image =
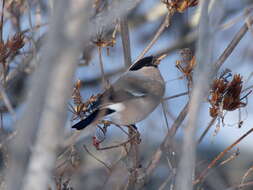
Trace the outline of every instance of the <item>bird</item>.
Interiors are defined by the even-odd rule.
[[[90,113],[87,117],[73,125],[72,128],[77,130],[81,130],[93,124],[97,123],[101,120],[106,120],[110,121],[115,124],[121,126],[135,126],[136,123],[141,121],[145,119],[160,103],[164,95],[165,89],[165,83],[163,78],[158,68],[161,58],[161,56],[149,56],[141,59],[137,61],[130,66],[127,71],[120,76],[118,80],[111,84],[109,88],[104,91],[93,104]]]

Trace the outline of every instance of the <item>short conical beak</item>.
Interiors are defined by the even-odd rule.
[[[156,55],[154,63],[155,65],[159,65],[162,59],[165,59],[163,58],[167,57],[168,54],[162,54],[157,56]]]

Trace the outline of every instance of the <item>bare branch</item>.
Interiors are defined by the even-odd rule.
[[[13,117],[14,121],[16,120],[16,115],[14,110],[11,104],[11,101],[10,101],[8,96],[4,88],[0,82],[0,93],[2,97],[6,107],[7,107],[8,111],[10,112]]]
[[[191,190],[193,189],[192,181],[192,177],[194,173],[195,167],[195,150],[196,146],[195,137],[195,132],[197,128],[197,122],[202,101],[201,101],[206,95],[208,88],[207,84],[212,75],[212,69],[210,65],[212,52],[211,32],[210,23],[209,25],[208,9],[209,1],[201,0],[200,5],[201,11],[199,29],[199,35],[196,58],[198,64],[194,72],[194,81],[193,90],[191,94],[190,102],[189,107],[189,118],[187,127],[184,129],[184,133],[182,149],[182,153],[179,164],[177,172],[175,190],[184,190],[186,189]]]
[[[208,132],[209,130],[216,120],[217,117],[216,117],[212,118],[212,119],[209,123],[205,130],[200,137],[198,141],[198,144],[200,144],[203,139]]]
[[[131,62],[131,52],[130,43],[129,30],[127,18],[126,16],[120,19],[120,27],[122,43],[124,56],[124,62],[127,69],[131,64],[132,60]]]
[[[156,33],[151,41],[138,57],[136,60],[139,60],[144,57],[144,56],[151,48],[158,39],[162,33],[170,24],[171,17],[172,17],[174,13],[173,12],[169,12],[165,17],[164,21],[163,22]]]
[[[172,99],[179,97],[184,96],[189,94],[188,90],[187,92],[180,93],[172,96],[166,97],[163,99],[164,101]]]
[[[252,25],[253,23],[253,17],[249,17],[251,18],[247,19],[248,22],[244,24],[236,34],[233,39],[229,44],[225,50],[219,58],[215,63],[216,71],[220,70],[219,69],[226,60],[231,54],[235,48],[238,44],[249,29],[249,25]]]

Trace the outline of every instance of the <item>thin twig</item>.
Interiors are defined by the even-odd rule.
[[[253,185],[253,181],[249,181],[251,182],[246,182],[246,183],[233,186],[225,189],[226,190],[238,190],[244,187],[252,186]]]
[[[14,122],[16,119],[16,114],[11,104],[11,102],[6,92],[5,91],[5,90],[2,84],[0,82],[0,93],[3,99],[5,105],[10,113],[13,117]]]
[[[252,174],[253,169],[253,166],[251,166],[245,173],[242,178],[240,185],[244,184],[245,181],[247,177],[251,172]]]
[[[156,168],[157,168],[159,162],[164,152],[163,151],[163,150],[168,148],[168,147],[172,141],[172,137],[176,134],[177,130],[182,123],[186,116],[188,112],[188,102],[184,107],[168,132],[166,136],[160,146],[152,156],[150,161],[146,169],[146,178],[149,177],[154,170]]]
[[[190,46],[195,42],[197,38],[197,34],[199,34],[195,31],[188,33],[187,35],[175,42],[169,47],[158,51],[156,54],[157,55],[168,54],[173,53],[173,52],[178,50],[179,49],[180,49]]]
[[[163,99],[164,101],[172,99],[179,97],[184,96],[189,94],[188,90],[187,92],[180,93],[172,96],[166,97]]]
[[[121,143],[115,145],[104,147],[99,148],[101,147],[98,147],[97,150],[105,150],[117,148],[124,146],[128,143],[132,141],[136,138],[137,134],[137,132],[135,135],[130,138],[127,138],[129,139]]]
[[[248,23],[245,23],[236,34],[232,40],[222,54],[219,58],[215,63],[216,71],[220,70],[219,69],[225,61],[231,54],[240,41],[249,29],[249,25],[252,25],[253,23],[253,19],[251,16],[248,20]]]
[[[216,120],[217,117],[215,117],[213,118],[212,119],[209,123],[205,130],[200,137],[198,141],[198,143],[199,145],[209,130]]]
[[[197,184],[201,182],[205,177],[208,171],[213,167],[214,167],[218,160],[219,160],[229,151],[235,146],[242,140],[252,132],[253,132],[253,128],[250,129],[250,130],[243,135],[237,140],[223,151],[213,160],[212,161],[205,170],[203,170],[201,174],[193,181],[193,184]]]
[[[172,177],[173,177],[173,173],[171,173],[167,178],[160,186],[158,190],[164,190],[169,182],[170,182]]]
[[[83,145],[83,147],[89,155],[99,162],[100,163],[104,165],[108,170],[108,172],[109,174],[112,170],[112,168],[110,167],[103,161],[98,158],[89,151],[86,145]]]
[[[163,113],[163,114],[165,121],[166,126],[169,131],[168,117],[167,119],[166,109],[166,106],[164,101],[161,102]]]
[[[103,65],[102,54],[102,48],[100,47],[98,47],[98,51],[99,59],[100,69],[102,77],[102,81],[104,89],[107,89],[109,87],[109,83],[107,79],[106,78]]]
[[[237,150],[225,160],[220,163],[219,162],[219,166],[220,166],[224,165],[233,160],[237,157],[239,156],[240,152],[239,153],[239,148],[237,148]]]
[[[138,57],[136,61],[137,61],[144,57],[144,56],[150,49],[155,43],[158,39],[162,33],[165,29],[166,28],[170,25],[170,21],[172,16],[173,16],[173,12],[169,12],[165,17],[165,18],[163,22],[156,33],[153,38],[147,46]]]

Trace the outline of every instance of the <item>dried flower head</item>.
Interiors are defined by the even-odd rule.
[[[9,51],[16,52],[20,49],[23,48],[24,44],[25,44],[24,42],[24,38],[23,34],[19,33],[15,34],[10,40],[9,38],[6,44],[6,46],[11,50]]]
[[[245,95],[246,96],[241,97],[242,88],[243,84],[242,78],[239,74],[235,74],[232,79],[233,80],[229,81],[226,79],[228,78],[223,75],[217,79],[214,80],[212,85],[211,87],[211,91],[209,101],[211,105],[209,109],[209,114],[210,112],[211,117],[217,117],[222,110],[231,111],[235,110],[239,108],[247,106],[246,105],[246,103],[241,101],[244,99],[251,93],[251,91]]]
[[[102,28],[100,32],[98,32],[97,37],[96,39],[92,41],[99,49],[103,48],[107,48],[107,55],[109,55],[109,49],[110,47],[114,47],[114,46],[116,42],[116,33],[118,29],[118,26],[117,23],[111,37],[109,39],[107,38],[108,39],[105,38],[103,33],[103,29]]]
[[[81,86],[81,82],[82,81],[78,80],[75,85],[74,88],[72,95],[73,102],[75,106],[74,108],[71,104],[70,107],[70,111],[74,114],[72,120],[74,120],[82,118],[88,115],[94,109],[94,105],[97,100],[100,96],[100,94],[96,95],[92,95],[86,102],[83,102],[82,97],[80,92]]]
[[[198,4],[198,0],[162,0],[162,4],[163,2],[167,7],[169,11],[173,11],[174,12],[176,11],[181,13],[183,12],[190,7],[196,6]]]
[[[191,87],[192,85],[192,72],[196,64],[196,60],[195,57],[192,52],[189,48],[185,48],[180,51],[181,56],[181,60],[177,60],[176,62],[176,66],[184,75],[187,78],[188,82],[188,87]]]
[[[8,58],[11,57],[15,56],[20,49],[25,45],[24,39],[24,35],[21,33],[16,33],[13,37],[9,38],[5,44],[2,40],[2,42],[0,42],[0,61],[1,63],[5,63]]]

